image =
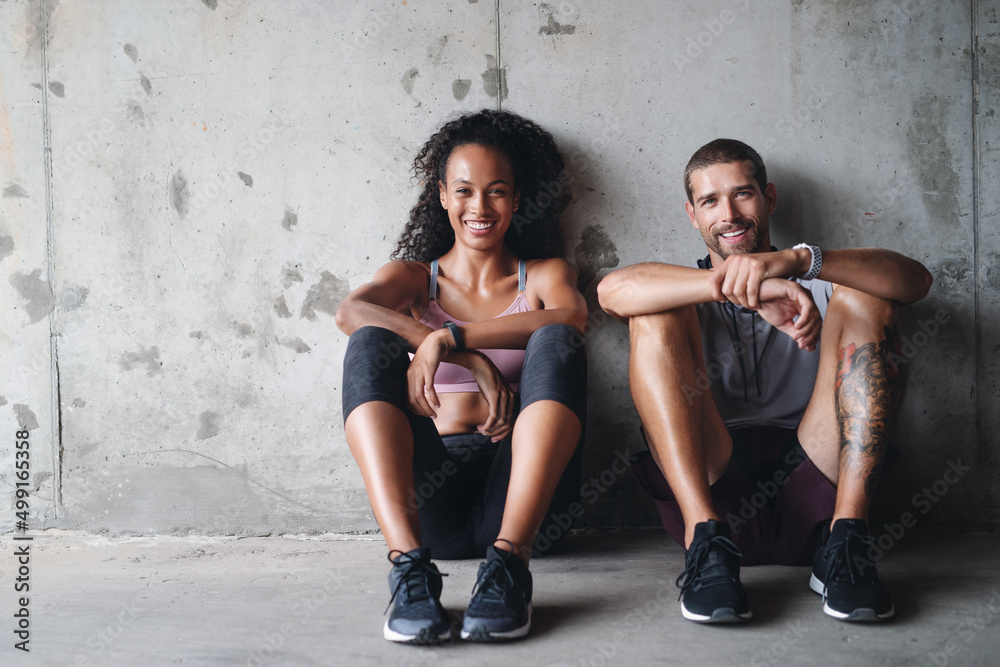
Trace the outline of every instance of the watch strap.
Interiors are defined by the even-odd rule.
[[[443,326],[449,330],[454,340],[455,345],[452,349],[456,351],[460,351],[465,349],[465,345],[464,338],[458,325],[449,320],[444,322]]]
[[[817,246],[804,243],[801,243],[794,246],[793,249],[797,249],[804,248],[809,250],[811,255],[811,262],[809,270],[799,278],[803,280],[812,280],[818,277],[822,267],[822,250]]]

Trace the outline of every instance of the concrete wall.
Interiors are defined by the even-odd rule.
[[[626,381],[627,331],[596,309],[595,285],[610,268],[649,259],[687,263],[704,252],[683,211],[681,172],[690,152],[718,135],[742,138],[761,150],[780,195],[772,226],[782,247],[804,239],[828,247],[879,245],[923,260],[937,280],[929,298],[905,311],[911,383],[898,436],[904,456],[891,472],[881,506],[890,517],[959,461],[971,467],[956,484],[939,482],[928,521],[996,521],[1000,515],[1000,361],[1000,255],[997,121],[1000,26],[995,2],[858,1],[552,2],[233,0],[7,0],[0,4],[0,273],[9,289],[0,290],[0,404],[8,434],[0,440],[0,486],[13,489],[13,434],[19,424],[30,430],[33,525],[99,531],[245,533],[370,530],[375,527],[357,470],[344,442],[340,404],[340,368],[346,341],[331,318],[340,299],[386,261],[417,190],[407,171],[415,151],[440,122],[461,111],[500,106],[526,114],[554,132],[569,160],[578,197],[567,215],[570,254],[591,307],[591,411],[585,477],[598,493],[585,518],[595,525],[651,525],[656,517],[630,476],[614,473],[617,452],[641,447]],[[4,502],[0,526],[12,529],[12,508]]]

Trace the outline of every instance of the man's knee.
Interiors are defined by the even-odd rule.
[[[693,305],[680,308],[644,315],[634,316],[629,319],[629,331],[633,343],[638,339],[646,339],[662,341],[689,336],[692,325],[697,325],[697,313]]]
[[[831,296],[827,312],[827,317],[833,317],[846,324],[868,324],[876,327],[881,332],[881,327],[894,325],[898,311],[898,302],[871,295],[861,291],[841,286],[836,289]]]

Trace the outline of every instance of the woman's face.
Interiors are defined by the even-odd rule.
[[[504,236],[511,223],[512,216],[517,207],[519,194],[515,189],[513,171],[507,159],[494,149],[475,144],[466,144],[452,150],[447,165],[445,182],[439,182],[440,202],[447,211],[457,242],[476,249],[485,250],[503,242]]]

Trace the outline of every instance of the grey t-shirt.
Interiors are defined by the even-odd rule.
[[[695,386],[684,389],[688,395],[710,389],[727,428],[768,425],[792,428],[797,426],[811,397],[819,363],[819,342],[813,352],[801,351],[792,338],[773,327],[756,313],[728,303],[709,302],[697,305],[707,376],[696,378]],[[811,293],[820,314],[824,319],[832,292],[832,284],[826,281],[793,279]],[[696,265],[700,268],[708,268],[710,264],[701,259]]]

